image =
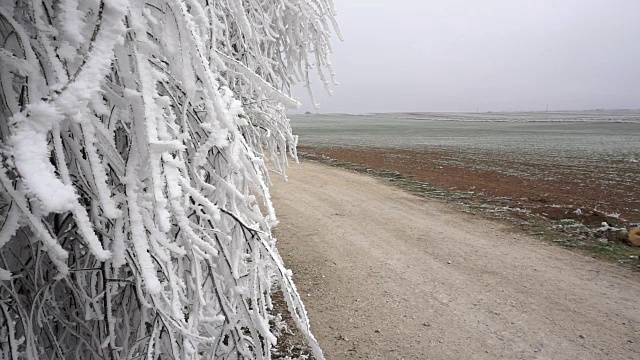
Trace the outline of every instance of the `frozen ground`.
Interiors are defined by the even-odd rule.
[[[621,225],[640,221],[640,141],[640,111],[594,111],[590,112],[471,114],[378,114],[370,116],[335,115],[311,115],[294,117],[292,121],[293,129],[300,137],[299,143],[302,150],[379,170],[393,170],[443,188],[484,194],[495,197],[513,199],[513,206],[539,210],[540,214],[556,220],[571,217],[571,211],[578,209],[623,215]]]
[[[300,136],[300,145],[314,147],[382,147],[413,150],[432,147],[454,150],[476,151],[485,153],[498,152],[509,153],[514,156],[539,157],[561,161],[568,159],[617,160],[640,161],[640,111],[617,111],[585,112],[457,114],[453,113],[379,114],[363,116],[343,115],[308,115],[291,117],[294,132]]]

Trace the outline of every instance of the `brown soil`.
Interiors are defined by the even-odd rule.
[[[551,220],[573,219],[590,226],[600,226],[603,221],[620,226],[640,222],[640,187],[636,179],[640,179],[640,165],[632,173],[612,162],[604,164],[595,161],[579,165],[537,161],[515,160],[506,154],[494,154],[482,157],[475,153],[442,149],[406,150],[397,149],[347,148],[319,148],[299,147],[300,153],[310,153],[360,165],[365,168],[398,172],[417,181],[424,182],[452,191],[473,192],[476,197],[498,200],[511,207],[530,210],[534,214],[546,217]],[[620,213],[619,218],[606,215]],[[581,208],[581,214],[574,213]]]
[[[282,291],[278,290],[271,293],[271,297],[273,305],[272,313],[278,318],[271,323],[271,329],[274,329],[278,340],[272,352],[272,359],[298,359],[306,357],[313,359],[312,352],[306,343],[304,338],[296,326],[295,322],[290,314]]]

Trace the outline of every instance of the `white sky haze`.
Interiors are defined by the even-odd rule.
[[[305,104],[299,111],[355,113],[409,111],[496,111],[544,110],[547,104],[554,109],[640,108],[640,0],[414,0],[334,0],[344,43],[335,38],[333,61],[340,85],[334,88],[334,96],[328,97],[317,79],[314,85],[316,97],[321,106],[318,110],[313,109],[304,89],[296,89],[294,96]]]

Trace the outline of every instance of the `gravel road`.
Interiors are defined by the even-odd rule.
[[[369,176],[308,162],[288,168],[289,182],[273,175],[272,194],[280,221],[276,229],[279,249],[305,301],[314,332],[329,359],[640,359],[640,274],[557,247],[548,245],[499,223],[458,211],[441,202],[415,197]]]

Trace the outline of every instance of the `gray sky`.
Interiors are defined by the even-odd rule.
[[[294,96],[305,104],[300,111],[356,113],[398,111],[476,111],[543,110],[547,104],[553,109],[640,108],[640,0],[340,0],[334,0],[338,13],[338,19],[345,41],[341,43],[335,38],[333,61],[340,85],[335,87],[333,97],[327,96],[319,81],[314,86],[317,101],[322,104],[319,110],[313,109],[304,89],[296,89]]]

